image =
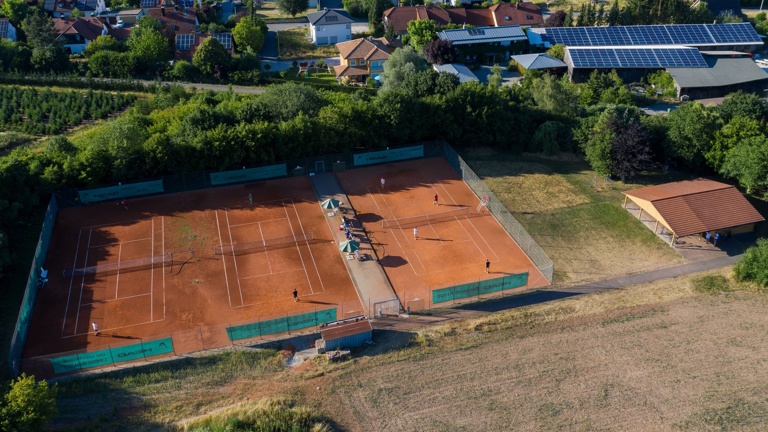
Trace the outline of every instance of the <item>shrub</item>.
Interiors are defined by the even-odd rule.
[[[750,281],[764,287],[768,286],[768,239],[759,239],[756,246],[748,248],[742,259],[734,267],[734,273],[738,281]]]

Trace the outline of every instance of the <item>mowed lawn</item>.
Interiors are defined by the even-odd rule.
[[[599,190],[595,187],[596,175],[582,159],[553,159],[532,155],[509,154],[489,149],[475,149],[462,153],[465,160],[531,235],[554,262],[556,284],[574,284],[656,269],[682,263],[684,259],[622,208],[624,197],[620,191],[645,186],[640,184],[625,184],[616,180],[606,188],[598,180]],[[641,177],[647,185],[676,180],[669,176]]]

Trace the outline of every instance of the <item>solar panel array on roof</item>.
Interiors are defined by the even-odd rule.
[[[216,33],[212,35],[212,36],[218,40],[224,47],[226,49],[231,49],[232,47],[232,34],[228,33]]]
[[[154,7],[155,5],[155,0],[141,0],[140,4],[142,8],[143,7]]]
[[[176,50],[189,50],[192,45],[193,45],[194,41],[194,34],[180,34],[176,36]]]
[[[9,21],[4,19],[5,20],[0,20],[0,38],[4,38],[7,37],[8,30],[9,26]]]
[[[678,67],[708,67],[699,51],[693,48],[637,48],[630,47],[626,48],[567,48],[574,68],[655,68]]]
[[[189,8],[194,6],[194,0],[179,0],[178,3],[181,6],[185,8]]]
[[[649,45],[695,45],[702,46],[725,44],[762,44],[762,40],[749,23],[736,23],[734,24],[697,24],[675,25],[597,27],[579,27],[547,28],[544,39],[553,44],[562,44],[566,46],[626,46]]]

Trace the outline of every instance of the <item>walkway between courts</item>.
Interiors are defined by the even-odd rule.
[[[430,310],[428,315],[412,315],[408,318],[390,317],[374,320],[374,328],[382,330],[403,331],[453,320],[477,317],[490,313],[522,307],[582,295],[622,288],[691,274],[726,267],[734,264],[740,260],[743,255],[739,254],[674,266],[646,272],[633,274],[606,280],[593,282],[571,287],[545,289],[519,295],[504,297],[478,302],[459,305],[449,309]]]
[[[341,202],[345,210],[337,216],[327,216],[332,210],[323,210],[326,214],[326,220],[330,227],[337,245],[346,240],[344,231],[338,229],[341,222],[341,214],[345,215],[351,220],[354,236],[361,244],[361,253],[371,258],[365,261],[347,260],[347,254],[340,252],[342,258],[347,268],[368,317],[372,317],[379,314],[377,304],[394,300],[399,305],[396,295],[382,267],[378,262],[368,239],[362,231],[362,226],[356,218],[347,197],[337,179],[333,173],[324,173],[310,177],[319,202],[332,198]]]

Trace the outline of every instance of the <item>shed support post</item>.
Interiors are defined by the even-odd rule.
[[[656,234],[657,233],[658,225],[659,224],[658,219],[655,224],[654,230],[654,234]]]
[[[642,223],[642,218],[643,210],[641,207],[640,212],[638,218]]]
[[[625,198],[623,204],[622,208],[626,209],[626,205],[628,200],[628,196],[626,195],[625,194]]]

